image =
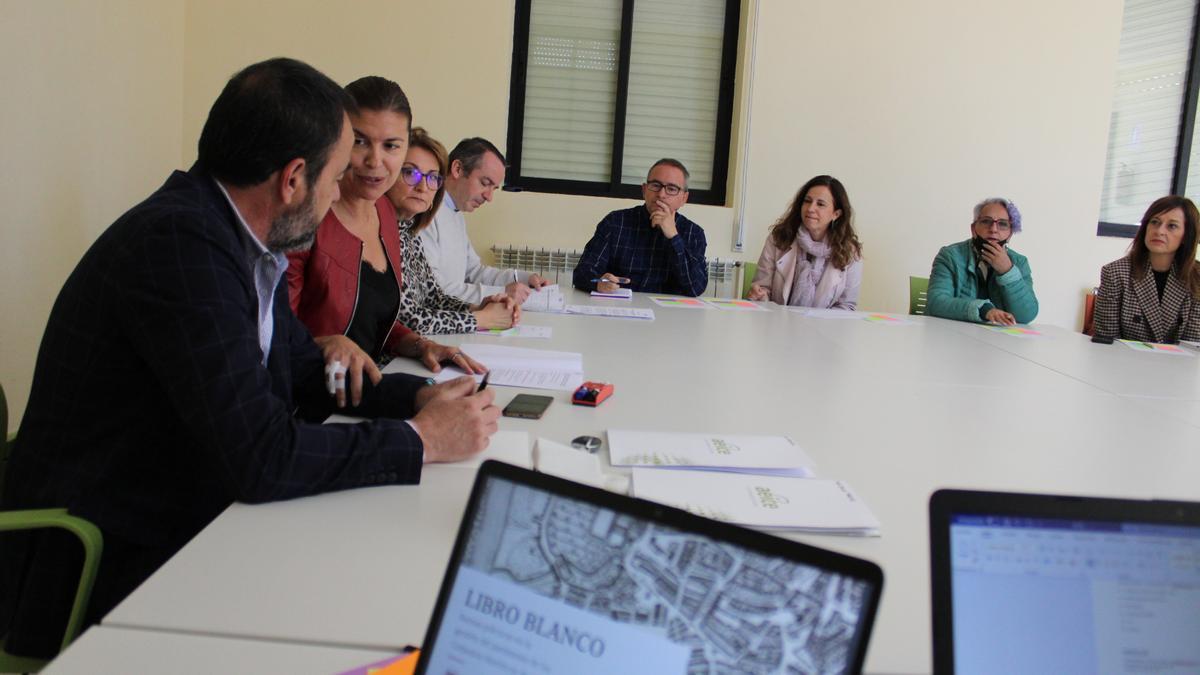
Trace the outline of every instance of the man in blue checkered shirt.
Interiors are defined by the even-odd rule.
[[[623,286],[635,291],[695,296],[702,294],[707,286],[706,238],[701,227],[677,212],[688,200],[688,173],[682,162],[664,157],[652,166],[642,187],[645,204],[610,213],[599,223],[593,236],[586,246],[573,275],[573,285],[581,290],[611,292]]]

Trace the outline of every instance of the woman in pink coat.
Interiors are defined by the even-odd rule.
[[[813,177],[800,188],[788,209],[772,228],[759,259],[757,272],[746,298],[752,300],[768,300],[783,305],[856,310],[862,273],[861,244],[853,228],[853,212],[845,189],[840,181],[828,175]]]

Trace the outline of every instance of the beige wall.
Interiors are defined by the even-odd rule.
[[[5,221],[0,230],[0,264],[3,270],[0,299],[0,379],[8,395],[15,425],[24,409],[38,346],[54,297],[84,250],[114,218],[156,188],[179,162],[182,83],[183,0],[7,0],[0,4],[0,77],[5,89],[0,101],[0,203],[5,204]]]
[[[191,162],[195,155],[194,146],[209,105],[230,75],[242,66],[265,57],[284,55],[305,59],[342,84],[364,75],[382,75],[400,83],[412,101],[415,124],[423,125],[449,148],[462,137],[484,135],[503,149],[506,143],[514,2],[507,0],[423,4],[420,11],[405,12],[412,4],[373,0],[356,3],[352,15],[337,5],[321,2],[242,2],[238,0],[207,0],[187,3],[185,58],[184,158]],[[636,203],[632,201],[529,193],[498,193],[495,201],[469,218],[472,237],[485,260],[493,243],[581,248],[604,213]],[[710,236],[722,249],[709,254],[727,257],[733,212],[727,208],[692,206],[689,215],[715,234]],[[298,6],[302,16],[281,20],[281,11]]]
[[[708,233],[710,257],[756,259],[768,227],[803,181],[817,173],[832,172],[848,185],[867,252],[862,304],[866,309],[905,310],[908,274],[926,275],[937,247],[966,237],[972,203],[992,194],[1010,196],[1024,209],[1027,229],[1013,246],[1030,257],[1043,307],[1040,321],[1076,326],[1083,288],[1095,283],[1098,265],[1120,255],[1127,241],[1094,237],[1121,11],[1121,0],[985,3],[939,0],[811,2],[760,0],[753,99],[744,98],[747,59],[739,65],[739,131],[746,102],[751,104],[750,135],[735,133],[729,207],[686,207]],[[11,214],[4,232],[5,283],[0,291],[0,307],[22,320],[4,322],[0,375],[20,412],[38,340],[55,293],[82,251],[116,214],[159,185],[169,168],[190,165],[207,108],[230,75],[248,63],[278,54],[302,58],[342,83],[369,73],[399,80],[413,101],[416,122],[449,144],[466,135],[485,135],[503,146],[506,136],[513,0],[415,4],[367,0],[349,6],[311,0],[178,0],[174,2],[19,1],[0,4],[4,78],[12,93],[4,99],[4,194]],[[633,201],[504,192],[470,218],[472,235],[482,255],[493,243],[580,248],[604,213]],[[744,206],[746,218],[745,252],[731,251],[735,220]],[[748,190],[739,194],[741,143],[749,141]],[[54,91],[59,82],[70,82],[71,94]],[[745,0],[744,17],[753,15],[753,0]]]
[[[366,0],[347,5],[313,0],[285,1],[204,0],[187,2],[186,19],[183,138],[185,161],[195,158],[195,144],[211,103],[233,72],[250,63],[277,55],[303,59],[343,84],[364,75],[381,75],[401,83],[412,102],[415,122],[446,142],[467,135],[485,135],[501,143],[505,139],[513,15],[513,1],[493,1],[426,3]],[[471,20],[460,21],[470,5]],[[458,36],[453,44],[448,41],[452,33]]]

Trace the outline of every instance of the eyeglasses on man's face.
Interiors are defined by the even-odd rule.
[[[653,192],[664,192],[669,196],[676,196],[685,191],[684,187],[675,184],[667,183],[663,183],[656,180],[650,180],[644,186]]]
[[[987,216],[982,216],[975,223],[985,229],[990,229],[994,224],[1001,232],[1011,230],[1011,224],[1009,220],[1003,219],[994,219]]]
[[[424,173],[414,167],[409,166],[405,166],[400,169],[400,176],[404,183],[412,187],[416,187],[423,179],[429,188],[435,190],[439,189],[443,183],[444,179],[442,175],[434,171],[428,173]]]

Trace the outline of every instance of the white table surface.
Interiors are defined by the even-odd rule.
[[[1188,350],[1190,357],[1138,352],[1119,342],[1108,345],[1092,343],[1087,335],[1052,326],[1031,326],[1047,335],[1046,339],[1020,338],[995,332],[976,324],[958,323],[954,328],[976,339],[1107,392],[1128,396],[1200,401],[1200,351]]]
[[[1195,426],[1200,427],[1200,400],[1169,399],[1145,397],[1123,397],[1128,401],[1141,407],[1153,416],[1160,416],[1165,415],[1181,422]]]
[[[617,394],[596,409],[569,405],[569,393],[559,392],[543,420],[502,419],[502,426],[561,442],[613,428],[786,434],[799,442],[816,461],[819,475],[848,481],[882,521],[881,538],[786,535],[877,562],[885,571],[885,588],[867,662],[869,672],[927,672],[930,668],[927,499],[939,486],[1200,501],[1200,433],[1186,373],[1170,381],[1181,398],[1152,401],[1116,394],[1138,391],[1120,378],[1137,374],[1130,363],[1163,358],[1074,340],[1067,331],[1054,331],[1053,347],[1005,345],[1019,340],[955,322],[922,318],[900,326],[811,318],[777,308],[767,313],[662,308],[639,296],[624,306],[653,307],[656,322],[526,313],[525,323],[555,328],[551,341],[446,335],[444,342],[470,341],[583,352],[586,378],[614,382]],[[458,467],[427,466],[421,485],[368,488],[273,504],[232,506],[104,620],[106,626],[143,627],[385,649],[421,642],[474,473]],[[1064,354],[1073,342],[1090,353],[1074,363]],[[520,390],[496,387],[498,405],[503,405]],[[1081,377],[1061,371],[1085,361],[1090,369]],[[1200,359],[1186,359],[1185,367],[1200,368]]]
[[[45,675],[62,675],[72,673],[87,673],[91,675],[128,675],[136,673],[171,673],[181,675],[211,675],[215,673],[277,673],[327,675],[346,671],[396,656],[396,652],[375,651],[337,647],[262,641],[99,626],[94,626],[87,631],[41,673]]]

